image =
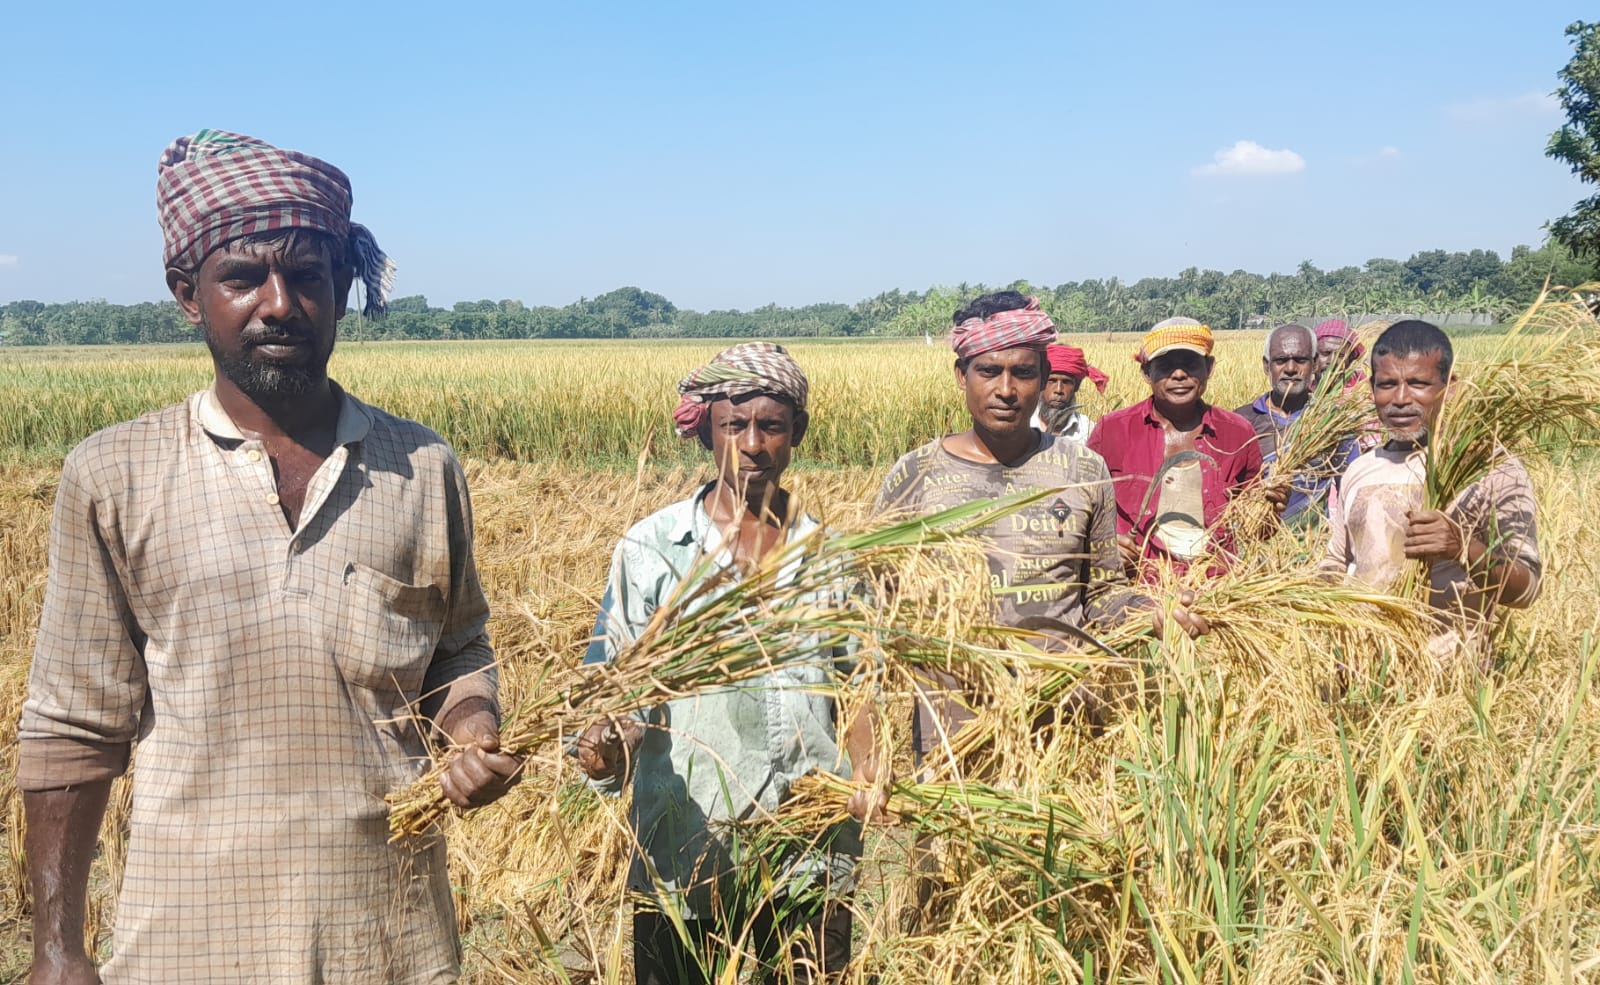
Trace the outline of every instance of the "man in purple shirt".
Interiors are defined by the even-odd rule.
[[[1237,414],[1206,403],[1203,398],[1214,365],[1211,329],[1190,318],[1171,318],[1154,326],[1135,355],[1151,388],[1151,398],[1102,418],[1089,440],[1089,447],[1104,457],[1113,480],[1117,510],[1118,542],[1125,570],[1147,582],[1156,580],[1155,560],[1166,559],[1180,570],[1203,556],[1224,562],[1235,550],[1236,534],[1219,523],[1231,498],[1261,476],[1262,456],[1253,426]],[[1287,500],[1287,488],[1276,484],[1267,496],[1279,513]]]
[[[1317,382],[1317,344],[1311,328],[1292,322],[1273,329],[1266,339],[1262,365],[1270,390],[1234,411],[1250,423],[1258,437],[1265,475],[1271,475],[1283,441],[1310,402]],[[1290,484],[1284,519],[1290,522],[1317,522],[1326,506],[1329,492],[1352,459],[1358,454],[1354,434],[1332,454],[1293,476],[1286,477]]]

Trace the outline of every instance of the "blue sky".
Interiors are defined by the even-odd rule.
[[[1587,13],[1578,2],[1261,4],[1126,3],[1081,9],[1069,4],[539,4],[92,5],[35,0],[7,8],[0,97],[0,299],[147,301],[164,297],[154,202],[155,159],[170,139],[206,126],[234,130],[325,157],[352,175],[356,213],[400,265],[399,294],[425,293],[435,305],[487,297],[557,305],[632,284],[696,309],[856,300],[893,287],[1171,275],[1186,266],[1292,271],[1303,258],[1326,268],[1426,249],[1510,248],[1542,239],[1541,226],[1585,194],[1578,181],[1541,151],[1562,116],[1548,95],[1571,52],[1561,30]]]

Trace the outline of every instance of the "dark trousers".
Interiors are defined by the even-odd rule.
[[[637,985],[707,985],[725,963],[735,945],[758,959],[762,967],[758,980],[766,985],[787,985],[791,982],[817,985],[836,980],[850,960],[852,917],[847,901],[830,901],[818,907],[775,908],[768,902],[745,921],[709,920],[684,921],[690,942],[686,945],[671,920],[659,913],[634,911],[634,959]]]

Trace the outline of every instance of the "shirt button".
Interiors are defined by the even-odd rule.
[[[260,452],[256,450],[252,450],[247,453],[247,458],[251,463],[259,462],[262,456]]]
[[[279,504],[280,498],[277,493],[271,493],[266,498],[267,504],[275,506]]]

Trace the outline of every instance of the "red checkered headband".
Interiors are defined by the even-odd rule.
[[[959,359],[965,359],[1008,348],[1025,347],[1043,351],[1047,345],[1055,341],[1057,333],[1053,321],[1040,309],[1037,297],[1029,297],[1024,308],[998,312],[986,318],[969,318],[953,328],[949,336],[949,343]]]
[[[277,148],[255,138],[209,128],[176,140],[163,152],[158,167],[158,210],[164,237],[164,264],[194,270],[211,251],[240,236],[299,228],[323,232],[346,242],[349,259],[365,291],[364,314],[381,315],[393,286],[395,266],[382,251],[370,231],[350,219],[353,198],[348,178],[340,169],[307,154]]]

